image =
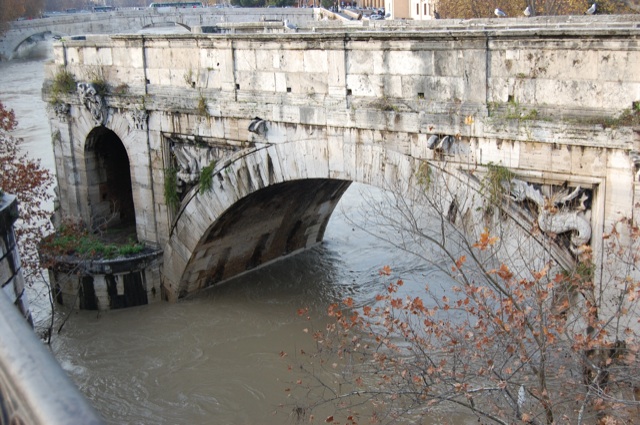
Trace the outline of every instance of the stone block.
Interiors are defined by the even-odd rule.
[[[280,63],[280,69],[286,70],[289,74],[296,73],[304,72],[304,51],[298,50],[282,50],[280,54],[279,65]]]
[[[303,72],[308,73],[319,74],[327,74],[328,70],[328,59],[326,51],[322,50],[304,50],[303,53]],[[322,79],[326,81],[326,76]]]
[[[326,79],[326,75],[310,73],[299,73],[295,74],[289,73],[287,79],[288,86],[291,87],[293,93],[298,93],[303,95],[312,96],[319,94],[325,94],[328,92],[328,88]]]
[[[288,86],[287,79],[287,74],[284,72],[276,72],[274,73],[275,85],[275,91],[279,93],[287,93],[289,88],[290,91],[290,86]]]
[[[303,145],[306,147],[302,158],[307,165],[306,167],[307,171],[306,178],[329,178],[328,146],[326,141],[309,141]]]
[[[110,310],[110,299],[108,293],[107,284],[104,275],[93,275],[93,286],[95,294],[97,300],[98,310]]]
[[[381,91],[381,95],[391,98],[402,98],[404,91],[404,81],[406,77],[402,76],[381,74],[380,79]],[[415,92],[415,97],[417,97],[417,92]],[[409,99],[413,99],[413,97],[409,97]]]
[[[265,150],[261,150],[260,154],[264,176],[269,182],[269,186],[287,181],[283,168],[287,165],[283,164],[281,156],[284,151],[280,149],[281,144],[269,145]]]
[[[346,72],[345,56],[343,51],[337,50],[329,50],[327,53],[327,83],[330,88],[337,88],[340,96],[344,96],[345,92],[344,89],[346,82],[345,78]]]
[[[632,110],[635,102],[640,102],[640,82],[636,81],[634,82],[627,80],[622,81],[608,81],[601,83],[598,91],[597,92],[600,102],[598,106],[605,108],[614,110],[622,108]]]
[[[120,48],[116,48],[112,49],[112,56],[113,66],[121,68],[130,68],[139,69],[143,68],[144,62],[143,58],[142,49],[133,49],[125,47]]]
[[[344,155],[344,147],[341,135],[333,133],[329,135],[328,134],[327,147],[329,174],[329,178],[343,178],[347,169],[345,166]]]
[[[299,122],[302,124],[306,124],[322,126],[326,125],[326,117],[323,109],[319,108],[309,107],[301,107],[299,110]]]
[[[346,77],[346,85],[348,90],[350,90],[353,96],[373,97],[377,97],[380,93],[380,86],[372,84],[372,78],[375,82],[374,78],[367,74],[348,74]]]
[[[257,70],[256,59],[256,55],[255,51],[251,50],[235,50],[235,63],[236,71],[241,72],[241,71],[252,72]]]
[[[72,47],[68,47],[66,50],[66,59],[67,63],[72,64],[79,64],[81,63],[79,50],[80,49]]]
[[[95,66],[101,67],[102,66],[109,66],[113,65],[113,62],[111,48],[87,48],[83,50],[83,60],[84,65]]]
[[[272,110],[274,120],[277,121],[289,122],[296,123],[300,122],[300,107],[291,105],[274,105]]]
[[[284,144],[286,145],[278,145],[278,154],[280,159],[281,171],[283,174],[283,181],[289,181],[294,180],[303,176],[306,176],[308,172],[307,167],[311,164],[307,164],[303,161],[308,158],[306,158],[303,151],[293,150],[292,152],[291,146]]]
[[[433,52],[434,76],[461,77],[465,67],[464,60],[465,62],[464,51],[460,50],[453,50],[445,51],[440,50]]]
[[[572,150],[570,146],[556,145],[557,146],[552,145],[550,151],[550,162],[547,169],[552,173],[571,174],[571,162]],[[540,169],[544,169],[541,166]]]
[[[613,223],[616,219],[627,218],[631,217],[633,210],[632,199],[633,201],[633,185],[628,183],[630,181],[618,173],[609,173],[605,185],[606,196],[605,201],[605,218],[608,223]]]
[[[502,140],[492,139],[484,139],[477,148],[476,157],[481,164],[486,165],[490,163],[511,168],[519,168],[517,167],[528,168],[522,163],[531,158],[527,155],[520,155],[519,148]],[[533,152],[536,152],[534,148]]]
[[[239,83],[242,90],[264,91],[271,92],[275,92],[276,90],[275,72],[260,72],[256,71],[252,72],[245,72],[237,71],[237,82]]]
[[[624,49],[619,51],[613,50],[604,50],[599,52],[598,57],[594,64],[597,69],[597,73],[596,77],[599,81],[624,82],[636,86],[640,81],[640,76],[636,70],[640,68],[640,51],[636,50],[628,50]]]
[[[584,149],[576,147],[571,149],[570,166],[571,174],[576,175],[580,175],[592,177],[603,177],[607,161],[607,152],[603,149]]]
[[[166,64],[165,60],[166,48],[160,48],[147,46],[145,50],[145,57],[147,69],[159,69],[163,68]]]
[[[383,68],[383,51],[360,50],[349,50],[346,59],[346,70],[347,74],[366,74],[381,73]]]
[[[536,81],[536,96],[541,99],[546,99],[545,105],[559,107],[586,108],[597,108],[601,106],[603,93],[601,83],[593,81],[558,80],[538,78]]]
[[[387,51],[384,59],[385,63],[385,71],[390,74],[401,75],[420,75],[427,76],[434,75],[433,56],[433,52],[429,51],[416,51],[411,50],[407,51]]]

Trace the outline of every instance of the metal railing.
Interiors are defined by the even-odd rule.
[[[4,294],[0,294],[0,424],[28,424],[71,425],[76,424],[89,425],[105,423],[73,383],[51,354],[37,337],[24,318]]]

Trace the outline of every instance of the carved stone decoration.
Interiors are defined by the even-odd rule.
[[[174,144],[171,150],[177,162],[178,166],[177,176],[179,180],[188,185],[193,185],[198,182],[201,170],[205,165],[205,158],[209,156],[207,152],[203,152],[199,149],[191,145],[178,144]]]
[[[562,189],[554,193],[550,191],[543,195],[543,191],[524,181],[513,178],[510,183],[510,197],[517,202],[522,202],[526,200],[533,202],[537,207],[538,213],[537,223],[541,231],[545,233],[559,234],[571,232],[571,251],[576,255],[585,251],[586,245],[590,240],[592,231],[590,223],[585,216],[587,209],[585,205],[589,198],[584,189],[579,186],[569,193],[569,189]]]
[[[262,136],[267,133],[268,129],[266,121],[258,117],[255,117],[251,122],[247,130],[258,135]]]
[[[56,116],[59,120],[64,122],[67,120],[70,110],[70,104],[61,102],[57,102],[52,105],[52,108]]]
[[[433,150],[440,150],[445,152],[449,152],[455,141],[455,137],[447,135],[440,137],[437,135],[432,135],[428,140],[427,145],[428,149]]]
[[[170,149],[174,163],[177,165],[178,193],[184,194],[192,187],[198,183],[203,168],[212,164],[236,150],[228,146],[218,145],[213,142],[207,143],[201,140],[195,140],[193,136],[183,136],[173,135],[169,137],[170,143]]]
[[[97,87],[92,83],[79,83],[77,86],[77,90],[82,103],[90,112],[97,125],[103,125],[106,123],[107,115],[107,110],[105,102],[103,98],[99,93]]]
[[[128,116],[130,125],[133,128],[139,130],[147,130],[147,122],[148,114],[146,110],[142,109],[136,109],[131,110]]]

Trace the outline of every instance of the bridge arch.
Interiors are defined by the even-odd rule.
[[[417,172],[425,162],[404,154],[373,145],[322,142],[315,140],[278,144],[256,149],[250,152],[244,151],[216,167],[212,190],[201,193],[195,187],[185,198],[175,220],[164,254],[164,297],[173,301],[281,257],[312,246],[322,241],[325,229],[335,207],[351,182],[358,182],[385,189],[391,188],[390,182],[402,193],[424,189]],[[453,178],[449,182],[459,187],[445,194],[441,200],[446,211],[458,196],[465,201],[460,216],[466,216],[466,222],[460,225],[482,230],[481,219],[477,217],[478,183],[472,176],[449,169],[438,169]],[[534,235],[533,243],[541,245]],[[226,234],[233,234],[233,238],[226,238]]]
[[[97,123],[88,108],[82,107],[75,110],[76,129],[73,153],[78,169],[79,175],[88,182],[80,187],[77,196],[81,200],[80,215],[86,225],[92,227],[102,224],[109,218],[113,225],[121,225],[131,229],[132,237],[135,229],[135,235],[138,240],[156,244],[155,238],[148,237],[149,233],[145,226],[153,206],[147,200],[152,199],[151,190],[148,185],[132,184],[131,181],[139,181],[141,175],[149,175],[149,157],[141,153],[145,148],[146,131],[138,129],[127,115],[111,113],[107,114],[104,124]],[[117,168],[119,175],[106,172],[105,166]],[[118,159],[104,157],[118,155]],[[114,146],[117,153],[110,151]],[[111,180],[106,175],[111,174]]]
[[[135,213],[130,166],[130,160],[124,145],[115,132],[103,126],[92,129],[85,140],[84,154],[89,212],[89,227],[93,230],[106,230],[116,227],[123,228],[135,226]]]
[[[177,21],[174,19],[169,19],[165,20],[155,21],[145,25],[142,28],[142,30],[148,29],[161,26],[165,26],[168,24],[172,24],[183,28],[190,32],[192,31],[191,27],[181,22]]]
[[[38,30],[28,34],[21,34],[19,38],[14,39],[12,45],[9,50],[12,56],[16,54],[20,49],[24,45],[43,40],[48,36],[61,38],[70,35],[58,31],[46,29],[47,30],[42,30],[38,29]]]

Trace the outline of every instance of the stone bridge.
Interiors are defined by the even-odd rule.
[[[43,97],[50,103],[50,117],[57,171],[60,214],[94,227],[111,221],[132,223],[137,239],[164,252],[158,279],[146,279],[143,290],[173,300],[320,242],[331,213],[350,182],[357,181],[387,189],[420,190],[420,170],[429,167],[457,187],[443,201],[450,220],[468,229],[483,228],[482,197],[477,195],[481,177],[495,163],[515,172],[513,201],[504,209],[550,256],[570,268],[581,249],[592,248],[598,263],[602,264],[602,236],[618,219],[637,217],[640,138],[638,129],[625,125],[625,118],[640,110],[640,22],[637,17],[567,17],[555,19],[367,24],[351,29],[334,22],[318,22],[276,35],[258,27],[254,34],[218,34],[220,26],[198,28],[200,34],[95,36],[55,43],[55,61],[48,65]],[[72,75],[76,83],[69,92],[60,83]],[[567,234],[566,243],[558,242],[557,234]]]
[[[318,17],[318,9],[268,8],[249,8],[245,9],[231,8],[144,8],[139,10],[127,9],[111,12],[66,14],[39,19],[12,22],[8,32],[0,35],[0,59],[10,59],[22,44],[50,35],[61,37],[92,34],[134,33],[147,28],[172,24],[180,25],[189,30],[195,26],[207,26],[224,23],[271,21],[287,21],[293,24],[300,24]]]

